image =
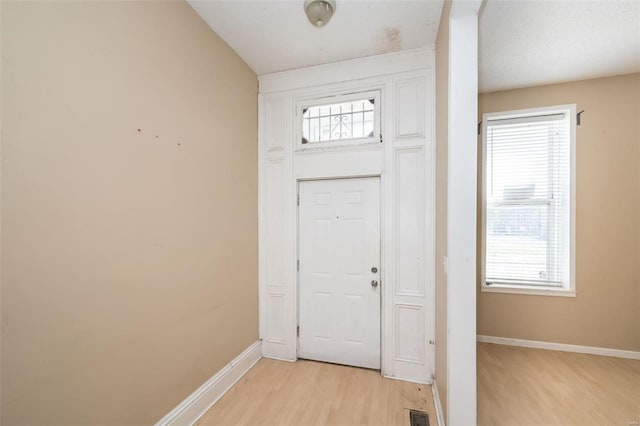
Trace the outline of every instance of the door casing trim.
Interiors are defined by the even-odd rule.
[[[356,76],[345,75],[343,63],[307,70],[335,75],[337,79],[329,84],[323,79],[316,85],[271,91],[260,86],[259,103],[259,284],[260,336],[263,340],[263,356],[294,361],[298,358],[296,333],[298,302],[296,261],[298,257],[298,225],[296,200],[299,181],[308,180],[379,176],[381,187],[381,279],[383,283],[381,321],[381,367],[383,376],[420,383],[432,383],[435,358],[435,200],[434,57],[432,48],[411,52],[410,57],[421,57],[404,71],[395,67],[390,73],[381,72],[395,55],[367,59],[369,74],[364,71]],[[378,89],[381,94],[381,123],[382,143],[312,150],[296,150],[294,121],[296,117],[297,102],[334,95]],[[418,228],[400,235],[398,212],[406,212],[407,205],[414,215],[413,222]],[[406,116],[407,104],[418,103],[418,108],[410,107]],[[396,64],[400,64],[405,54],[398,54]],[[397,255],[400,244],[407,255]],[[278,74],[279,79],[287,79],[287,72]],[[406,247],[416,247],[416,257]],[[412,194],[404,190],[408,185],[414,189]],[[415,235],[416,241],[407,241]],[[397,112],[402,110],[402,120]]]

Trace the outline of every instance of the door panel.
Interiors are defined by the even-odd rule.
[[[379,178],[356,178],[300,182],[299,230],[300,269],[299,274],[299,357],[343,364],[380,369],[380,285],[372,286],[372,281],[380,282],[380,187]]]

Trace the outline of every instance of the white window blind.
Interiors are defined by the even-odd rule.
[[[484,171],[485,219],[485,277],[487,285],[499,284],[516,286],[567,287],[570,273],[570,222],[571,158],[570,117],[568,111],[561,113],[539,113],[525,116],[509,117],[494,116],[486,122]]]

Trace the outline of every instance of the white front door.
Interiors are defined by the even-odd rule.
[[[309,359],[376,369],[380,368],[380,182],[378,177],[311,181],[301,182],[299,189],[299,357]]]

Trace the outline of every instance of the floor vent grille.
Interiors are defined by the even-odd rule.
[[[428,414],[427,413],[415,410],[410,410],[410,426],[430,426]]]

